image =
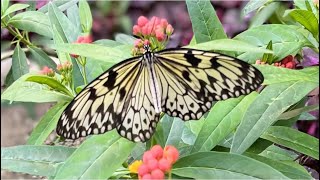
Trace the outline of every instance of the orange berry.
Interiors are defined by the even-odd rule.
[[[163,157],[167,159],[171,164],[175,163],[178,159],[179,155],[179,151],[173,146],[169,146],[171,145],[167,146],[164,149]]]

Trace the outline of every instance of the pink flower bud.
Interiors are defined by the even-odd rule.
[[[163,41],[165,37],[164,38],[164,34],[163,31],[159,30],[156,30],[155,35],[156,33],[156,37],[158,41]]]
[[[138,26],[142,27],[148,23],[148,19],[144,16],[140,16],[137,21]]]
[[[140,34],[141,33],[141,29],[138,25],[134,25],[133,28],[133,34],[136,35]]]
[[[172,34],[174,30],[171,24],[168,24],[166,28],[166,33],[167,35],[171,35]]]
[[[161,179],[164,179],[164,174],[160,169],[156,169],[151,172],[151,177],[154,179],[159,179],[157,180]]]
[[[163,28],[165,29],[167,27],[168,23],[166,19],[162,18],[160,24],[162,27]]]

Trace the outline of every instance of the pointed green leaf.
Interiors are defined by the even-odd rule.
[[[228,37],[227,36],[224,31],[223,27],[217,16],[215,11],[210,2],[211,1],[205,0],[207,1],[201,0],[187,0],[186,2],[188,11],[192,24],[193,31],[195,36],[196,42],[199,43],[205,42],[217,39],[225,39]]]
[[[296,82],[291,82],[275,84],[270,85],[266,87],[250,106],[248,110],[244,116],[243,120],[237,129],[232,143],[231,152],[241,154],[247,149],[277,120],[278,116],[282,114],[288,108],[299,101],[319,84],[302,81]]]
[[[31,76],[33,75],[30,74],[26,74],[17,80],[10,86],[1,94],[1,99],[4,100],[14,101],[27,102],[54,102],[67,101],[67,102],[72,100],[72,97],[66,95],[52,90],[40,84],[33,82],[27,82],[26,79]]]
[[[262,134],[261,138],[263,138],[278,144],[292,149],[303,154],[305,154],[319,160],[319,141],[318,139],[307,134],[294,129],[289,127],[277,126],[271,126]]]
[[[59,146],[44,146],[22,145],[24,146],[4,147],[1,148],[1,169],[6,170],[17,172],[26,173],[33,175],[46,176],[53,176],[58,167],[74,152],[75,148]]]
[[[185,177],[199,179],[209,179],[213,178],[220,179],[289,179],[277,170],[266,164],[248,157],[240,155],[223,152],[198,152],[200,153],[195,153],[180,159],[173,165],[172,173],[180,176]]]
[[[27,4],[23,4],[18,3],[14,4],[7,8],[6,10],[1,17],[1,20],[8,15],[14,12],[27,8],[29,5]]]
[[[31,32],[34,32],[41,35],[46,36],[51,38],[52,36],[52,29],[50,25],[49,19],[47,15],[43,13],[35,11],[25,11],[27,12],[23,12],[16,15],[11,18],[8,23],[14,27],[18,28],[19,29]]]
[[[257,96],[257,93],[251,93],[250,95],[243,97],[229,99],[224,101],[220,101],[216,103],[210,111],[205,121],[205,126],[202,127],[199,134],[193,147],[192,152],[205,151],[209,151],[217,145],[221,141],[229,135],[240,123],[243,116],[247,108]]]
[[[47,111],[47,112],[41,119],[33,130],[30,136],[27,141],[27,144],[30,145],[42,145],[50,134],[56,127],[56,126],[61,114],[66,107],[67,105],[64,101],[63,103],[59,103],[57,104]]]
[[[112,131],[106,133],[102,135],[93,136],[85,141],[80,146],[67,160],[62,166],[57,173],[55,179],[107,179],[113,174],[115,170],[119,168],[122,164],[128,157],[135,145],[136,144],[126,139],[120,137],[116,131]]]
[[[13,79],[16,80],[18,79],[25,74],[29,72],[29,66],[28,66],[26,57],[25,53],[21,48],[19,43],[18,42],[14,50],[14,52],[12,58],[12,71]]]
[[[86,33],[90,33],[92,26],[92,16],[89,4],[88,3],[86,0],[80,0],[79,3],[80,20],[81,24],[82,32]]]
[[[55,62],[41,49],[33,46],[32,46],[30,47],[29,47],[31,54],[32,60],[35,60],[40,66],[41,67],[48,66],[49,68],[56,69],[56,65],[57,66]]]

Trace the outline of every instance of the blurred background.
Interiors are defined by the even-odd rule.
[[[89,2],[93,18],[92,36],[94,40],[105,39],[114,39],[115,33],[123,33],[132,35],[132,28],[138,17],[142,15],[149,18],[155,16],[167,19],[170,24],[174,27],[174,33],[167,47],[174,47],[188,45],[193,35],[191,23],[189,18],[186,5],[184,1],[91,1]],[[16,103],[11,104],[1,101],[1,147],[4,147],[25,144],[27,139],[33,128],[44,113],[45,113],[52,104]],[[240,14],[242,9],[248,1],[212,1],[213,6],[227,34],[230,38],[247,29],[254,14],[254,12],[244,17]],[[13,38],[6,29],[1,29],[1,93],[5,87],[5,78],[11,66],[11,59],[5,55],[12,49],[10,44]],[[312,113],[316,120],[314,121],[303,121],[297,123],[296,126],[299,130],[310,134],[319,138],[319,128],[318,124],[319,114],[317,110]],[[1,178],[9,179],[40,178],[26,175],[1,171]],[[317,89],[310,94],[310,99],[308,103],[313,104],[319,103],[318,97],[319,93],[319,89]],[[43,44],[51,41],[39,36],[31,34],[31,41]],[[284,9],[292,7],[292,2],[285,1],[277,8]],[[276,11],[269,17],[269,22],[275,22],[277,14]],[[37,10],[48,1],[36,1]],[[18,1],[11,1],[12,4],[16,2],[23,3],[29,0],[20,0]],[[315,58],[319,59],[319,56],[314,54],[308,58]],[[38,71],[37,66],[30,64],[30,67]]]

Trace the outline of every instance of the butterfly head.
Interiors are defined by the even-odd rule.
[[[146,44],[147,45],[143,45],[143,47],[146,53],[147,52],[151,52],[151,48],[150,45]]]

